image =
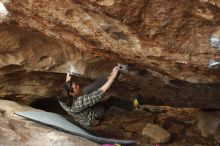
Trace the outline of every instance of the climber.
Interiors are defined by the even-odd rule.
[[[112,96],[107,98],[103,94],[109,89],[116,77],[120,68],[120,66],[119,65],[114,67],[112,71],[110,76],[108,78],[102,77],[97,80],[88,86],[82,89],[81,88],[77,83],[71,80],[71,75],[67,74],[65,83],[62,87],[60,95],[58,96],[58,100],[61,106],[68,114],[72,116],[74,120],[82,126],[86,128],[89,128],[95,126],[99,124],[103,118],[105,111],[107,111],[111,106],[115,106],[129,111],[132,111],[134,107],[132,102],[127,100],[123,100]]]

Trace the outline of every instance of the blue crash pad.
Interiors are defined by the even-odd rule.
[[[62,116],[61,115],[49,112],[37,112],[27,111],[25,112],[16,112],[15,114],[22,117],[35,121],[41,123],[45,125],[49,125],[59,129],[66,132],[70,133],[74,135],[80,136],[85,138],[96,142],[102,144],[106,143],[113,144],[117,143],[118,144],[127,145],[131,145],[136,143],[134,141],[126,140],[121,140],[111,139],[100,137],[95,136],[88,132],[84,130],[78,126],[72,123],[66,119]]]

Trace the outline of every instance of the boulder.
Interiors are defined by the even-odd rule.
[[[142,133],[142,135],[145,136],[149,137],[153,142],[158,143],[166,143],[170,141],[171,140],[171,136],[170,133],[158,125],[149,123],[143,128]]]
[[[18,103],[12,101],[6,100],[0,100],[0,112],[1,112],[3,116],[8,117],[12,117],[14,116],[14,112],[30,111],[40,111],[42,110],[32,108],[28,106],[18,104]]]
[[[215,138],[214,139],[220,144],[220,112],[218,111],[216,112],[210,112],[204,113],[206,112],[200,112],[198,116],[197,117],[197,127],[200,131],[202,135],[202,136],[206,137],[210,136]]]
[[[14,102],[4,100],[0,100],[0,110],[2,114],[0,114],[0,145],[9,146],[34,146],[32,145],[39,146],[83,146],[88,145],[93,146],[97,146],[99,145],[84,138],[83,138],[66,133],[48,126],[42,125],[20,117],[15,115],[13,117],[12,114],[14,112],[21,111],[38,110],[26,106],[20,105]]]
[[[18,120],[19,119],[1,117],[0,120],[0,125],[1,123],[0,130],[0,145],[9,146],[34,146],[32,145],[39,146],[83,146],[88,145],[93,146],[97,146],[99,145],[95,143],[83,138],[66,133],[59,130],[30,121],[22,119]]]
[[[80,50],[73,45],[67,42],[49,37],[42,33],[28,31],[17,26],[2,24],[0,27],[0,53],[0,98],[15,100],[23,103],[27,105],[37,100],[52,98],[56,101],[56,97],[59,93],[59,89],[65,80],[65,73],[70,71],[70,67],[71,65],[75,72],[72,76],[75,81],[82,87],[89,84],[92,80],[102,76],[108,76],[115,63],[120,61],[120,59],[114,59],[114,61],[110,61],[103,56],[99,57]],[[149,72],[147,68],[141,68],[137,66],[129,65],[129,72],[122,72],[111,88],[112,92],[118,93],[120,97],[133,100],[132,95],[135,91],[141,94],[143,98],[143,103],[154,105],[166,105],[178,107],[220,108],[220,102],[218,98],[220,95],[219,88],[219,84],[215,83],[209,84],[196,84],[185,82],[178,80],[167,80],[167,78],[160,78]]]
[[[35,100],[45,98],[54,97],[58,94],[60,85],[65,81],[65,73],[70,71],[70,65],[74,73],[75,80],[78,80],[82,86],[94,79],[102,75],[109,75],[112,68],[118,62],[128,66],[128,70],[124,71],[112,90],[121,93],[127,91],[119,96],[123,98],[131,98],[132,92],[139,92],[144,98],[146,103],[157,105],[168,105],[178,107],[187,107],[214,108],[219,109],[220,105],[219,96],[219,84],[220,78],[218,69],[219,53],[218,41],[220,37],[220,26],[219,3],[217,0],[197,0],[192,2],[191,0],[165,2],[161,0],[150,1],[142,0],[106,1],[99,1],[93,0],[87,1],[69,0],[59,1],[55,3],[48,0],[19,0],[15,1],[7,0],[3,0],[4,4],[10,14],[5,22],[0,25],[0,97],[8,98],[12,96],[19,101],[29,104]],[[209,64],[211,60],[217,61],[217,66]],[[215,39],[213,43],[213,36]]]
[[[219,133],[220,123],[220,112],[200,112],[197,117],[197,127],[201,132],[202,136],[207,137],[212,135],[212,136],[218,133]]]
[[[111,0],[109,4],[105,1],[87,1],[67,0],[54,3],[49,0],[21,0],[13,1],[7,0],[5,5],[11,16],[12,20],[16,22],[19,26],[36,30],[53,38],[67,42],[73,45],[81,51],[86,51],[87,54],[93,54],[101,57],[105,59],[121,61],[138,66],[140,68],[146,68],[157,76],[161,76],[174,79],[196,83],[217,83],[220,79],[218,72],[210,73],[208,65],[209,61],[213,59],[219,59],[219,56],[211,46],[208,41],[211,36],[217,36],[219,39],[219,18],[220,20],[218,0],[210,4],[210,1],[198,0],[192,2],[191,0],[181,1],[173,1],[165,2],[162,0],[151,1],[137,0],[115,1]]]

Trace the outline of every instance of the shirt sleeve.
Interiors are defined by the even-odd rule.
[[[66,103],[59,101],[60,104],[63,109],[67,112],[71,112],[71,107],[68,107],[66,104]]]
[[[102,97],[102,96],[104,92],[99,88],[99,89],[95,91],[90,94],[86,95],[83,95],[77,98],[73,103],[71,108],[71,112],[80,112],[80,111],[93,105],[100,101],[101,101]]]

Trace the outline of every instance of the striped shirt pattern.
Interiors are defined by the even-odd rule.
[[[72,106],[68,106],[64,103],[60,101],[59,102],[61,106],[66,112],[72,116],[73,116],[74,120],[80,124],[84,127],[86,128],[90,128],[92,124],[95,119],[96,115],[94,111],[93,111],[91,107],[100,101],[101,101],[102,97],[104,92],[100,89],[99,89],[87,95],[78,96],[76,100],[73,100],[73,102]]]

